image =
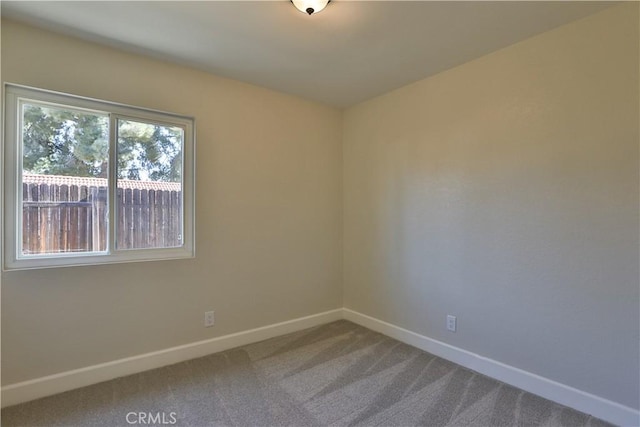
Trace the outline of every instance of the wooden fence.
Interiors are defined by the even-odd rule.
[[[53,183],[24,182],[23,187],[23,254],[35,254],[69,252],[105,251],[107,247],[108,219],[108,192],[106,186],[72,185]],[[116,245],[118,249],[175,247],[181,245],[182,209],[182,195],[181,191],[150,189],[144,188],[147,183],[139,181],[133,184],[143,188],[118,188],[116,196]]]

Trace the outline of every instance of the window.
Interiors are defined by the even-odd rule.
[[[191,118],[15,85],[5,85],[4,184],[4,269],[32,268],[194,257],[194,122]]]

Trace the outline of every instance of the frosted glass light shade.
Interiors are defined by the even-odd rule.
[[[309,15],[320,12],[326,7],[330,0],[291,0],[295,7],[302,12]]]

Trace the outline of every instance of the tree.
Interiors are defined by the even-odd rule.
[[[109,140],[109,117],[103,114],[39,105],[23,104],[23,169],[28,172],[41,174],[107,178],[108,174]],[[121,179],[164,181],[181,181],[183,132],[181,128],[118,119],[118,135],[117,176]]]
[[[53,107],[25,104],[23,108],[23,169],[28,172],[44,174],[89,177],[106,177],[108,173],[108,116],[88,113]]]
[[[118,178],[125,179],[177,182],[181,180],[182,160],[182,148],[183,132],[181,128],[123,120],[118,122]]]

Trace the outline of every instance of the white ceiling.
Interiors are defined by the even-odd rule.
[[[122,49],[192,66],[219,75],[259,85],[338,107],[345,107],[442,71],[537,34],[611,6],[612,2],[517,2],[347,1],[333,0],[323,12],[309,17],[296,10],[288,0],[272,1],[160,1],[156,2],[74,1],[1,1],[1,13],[6,17]]]

